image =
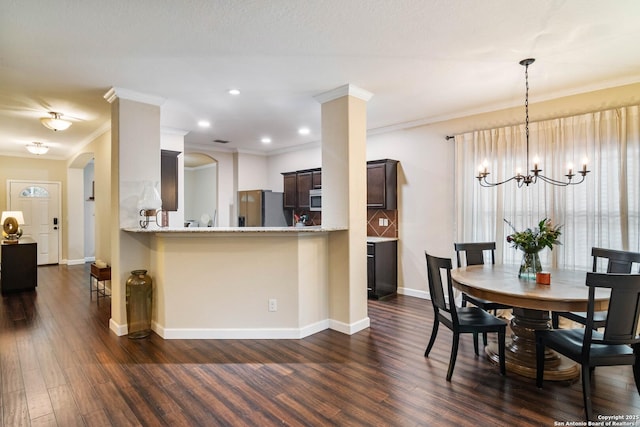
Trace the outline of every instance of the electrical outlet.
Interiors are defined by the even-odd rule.
[[[379,218],[379,226],[383,226],[385,225],[384,222],[384,218]]]
[[[384,224],[382,225],[387,226],[389,225],[389,221],[386,217],[384,220]]]
[[[269,299],[268,304],[268,308],[269,312],[276,312],[277,310],[277,299]]]

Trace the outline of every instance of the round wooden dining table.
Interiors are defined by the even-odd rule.
[[[551,275],[550,285],[539,284],[534,281],[518,278],[519,267],[514,265],[486,264],[458,268],[451,271],[453,286],[463,292],[476,297],[513,306],[513,316],[510,322],[511,336],[507,343],[506,354],[506,370],[531,378],[536,378],[535,341],[535,331],[541,329],[551,329],[550,311],[586,311],[588,302],[588,288],[585,284],[587,272],[558,269],[545,270]],[[563,381],[576,379],[579,375],[579,365],[547,348],[545,356],[545,369],[544,378],[548,380]],[[605,289],[597,289],[595,296],[595,311],[606,310],[608,305],[609,291]],[[498,354],[497,343],[489,343],[485,351],[491,361],[498,364]]]

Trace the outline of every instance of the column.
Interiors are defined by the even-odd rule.
[[[329,309],[330,327],[343,333],[352,334],[369,327],[369,319],[367,313],[367,282],[366,225],[367,221],[366,202],[367,183],[366,178],[366,103],[372,97],[371,93],[352,85],[345,85],[315,97],[321,103],[322,125],[322,171],[323,205],[322,219],[323,227],[346,227],[345,231],[329,232]]]

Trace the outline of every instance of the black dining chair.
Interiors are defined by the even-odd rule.
[[[479,355],[478,346],[478,333],[498,333],[500,375],[505,375],[505,348],[506,322],[477,307],[456,307],[454,298],[451,274],[452,265],[451,259],[434,257],[425,252],[426,257],[429,292],[434,311],[434,323],[430,339],[424,355],[427,358],[435,342],[440,322],[453,332],[453,341],[448,370],[446,380],[450,382],[456,360],[459,342],[459,335],[465,333],[473,333],[475,355]],[[446,291],[443,282],[443,275],[446,275]]]
[[[542,389],[545,357],[545,348],[551,348],[581,365],[583,396],[586,418],[592,420],[592,408],[590,384],[590,376],[596,366],[633,365],[634,378],[639,395],[640,392],[640,337],[637,333],[640,314],[640,275],[595,273],[587,273],[586,284],[589,288],[588,308],[585,328],[536,330],[536,385]],[[599,288],[611,289],[608,308],[602,333],[594,329],[594,317],[595,291]]]
[[[597,272],[599,260],[607,259],[607,273],[612,273],[631,274],[633,263],[640,264],[640,253],[592,247],[592,253],[593,261],[592,272]],[[559,328],[560,317],[563,317],[586,326],[586,312],[552,312],[552,325],[555,329]],[[593,327],[596,329],[603,327],[606,319],[606,312],[600,311],[594,313]]]
[[[463,266],[481,265],[485,263],[484,251],[490,252],[491,264],[495,264],[495,252],[496,246],[495,242],[476,242],[472,243],[454,243],[454,248],[456,252],[457,266],[459,268]],[[497,316],[497,310],[506,309],[512,309],[512,307],[507,305],[487,300],[462,293],[462,307],[466,307],[468,302],[486,311],[493,310],[493,314]],[[483,334],[483,343],[486,347],[487,341],[486,334]],[[465,263],[463,263],[461,255],[464,255]]]

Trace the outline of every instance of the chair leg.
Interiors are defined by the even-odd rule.
[[[506,375],[505,346],[506,334],[506,327],[505,329],[501,329],[498,333],[499,356],[500,372],[501,375]]]
[[[482,335],[483,341],[483,346],[486,347],[487,345],[487,333],[483,333]]]
[[[439,321],[437,317],[434,320],[434,322],[430,339],[428,345],[424,354],[424,357],[428,357],[429,354],[435,342],[435,341],[437,334],[439,325]]]
[[[476,356],[479,356],[478,336],[478,333],[474,331],[473,335],[474,351]],[[485,335],[484,333],[483,335]]]
[[[582,379],[583,397],[585,410],[586,420],[592,420],[592,408],[590,390],[590,373],[589,375],[590,370],[584,365],[582,365]]]
[[[552,328],[554,329],[558,329],[559,327],[559,314],[556,312],[552,312]]]
[[[536,336],[536,386],[541,389],[543,385],[544,365],[544,358],[545,348],[543,340],[540,337]]]
[[[461,307],[465,307],[467,306],[467,302],[465,294],[463,292],[462,296]]]
[[[459,340],[459,334],[455,333],[453,335],[453,340],[451,353],[449,366],[446,379],[447,381],[451,381],[451,379],[455,364],[457,355]]]

